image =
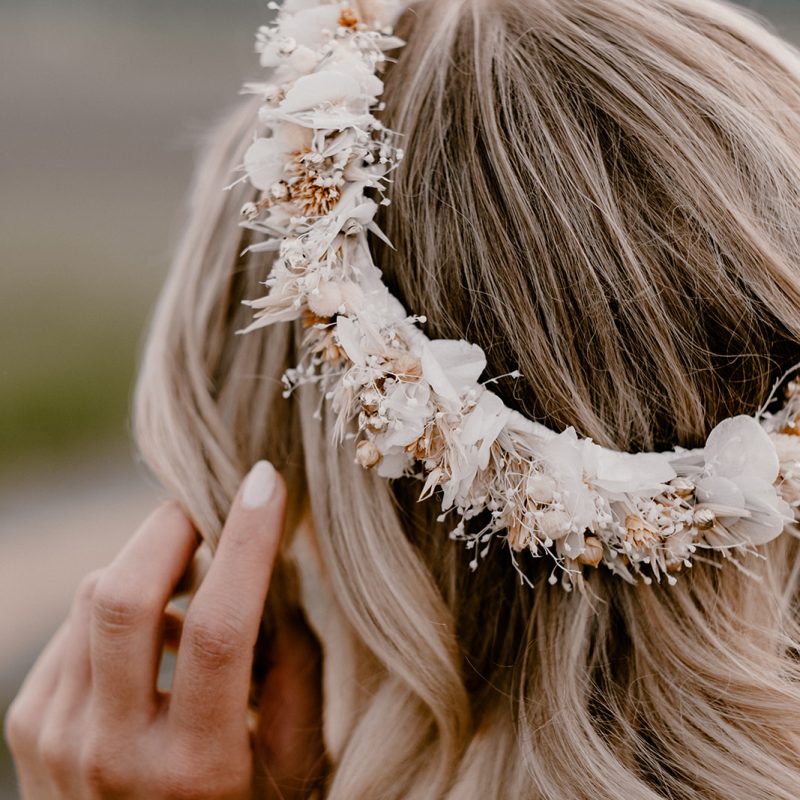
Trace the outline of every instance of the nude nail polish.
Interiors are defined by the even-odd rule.
[[[244,509],[254,509],[266,506],[272,495],[276,480],[276,471],[270,462],[263,460],[256,463],[245,478],[242,489],[241,504]]]

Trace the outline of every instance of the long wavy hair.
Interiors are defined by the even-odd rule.
[[[294,361],[302,330],[291,323],[237,337],[251,314],[239,301],[258,296],[270,266],[265,255],[241,256],[249,237],[238,225],[240,207],[253,196],[245,185],[224,192],[253,134],[255,108],[246,102],[214,130],[195,181],[188,223],[152,323],[135,399],[135,435],[146,462],[182,501],[212,546],[243,473],[259,457],[273,460],[289,482],[294,524],[311,518],[314,555],[286,561],[283,573],[302,572],[305,590],[328,596],[325,646],[326,732],[333,766],[326,796],[343,800],[534,798],[547,799],[796,800],[800,787],[800,698],[797,609],[800,562],[796,537],[785,533],[743,564],[749,574],[712,558],[681,574],[677,587],[629,585],[601,569],[589,575],[590,593],[567,593],[534,572],[535,589],[526,588],[499,555],[471,574],[461,545],[449,541],[434,501],[416,503],[420,486],[411,478],[388,483],[356,465],[350,448],[331,448],[331,425],[312,386],[284,400],[279,377]],[[721,418],[758,409],[777,376],[800,359],[800,56],[742,11],[714,0],[426,0],[405,13],[398,32],[409,42],[386,73],[386,124],[402,133],[407,155],[380,221],[395,247],[375,245],[378,262],[406,307],[426,317],[430,337],[467,338],[487,351],[490,376],[520,369],[524,378],[497,386],[506,403],[555,428],[571,425],[599,443],[625,450],[697,446]]]

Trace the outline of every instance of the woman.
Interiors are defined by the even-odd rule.
[[[156,511],[110,568],[86,581],[68,621],[34,669],[11,714],[8,729],[25,797],[294,797],[377,798],[796,798],[800,784],[800,691],[797,661],[798,552],[793,532],[795,415],[749,438],[727,436],[732,424],[747,428],[772,400],[771,388],[800,358],[800,56],[740,12],[715,0],[430,0],[404,12],[395,29],[407,46],[387,37],[374,2],[328,5],[288,0],[277,29],[262,31],[258,50],[279,80],[249,88],[260,97],[219,126],[198,175],[190,221],[154,320],[136,397],[136,432],[143,454],[181,503]],[[433,451],[450,452],[415,409],[443,402],[457,372],[484,420],[469,478],[454,489]],[[172,693],[155,693],[158,654],[180,626],[164,609],[195,549],[195,528],[217,552],[183,622]],[[519,466],[512,444],[538,437],[595,460],[556,475],[526,462],[525,511],[494,492]],[[363,321],[400,314],[381,286],[366,291],[372,257],[404,309],[424,317],[392,318],[394,369],[373,382],[374,406],[353,371],[374,364]],[[339,213],[333,272],[303,295],[293,249]],[[601,501],[631,509],[643,498],[690,515],[668,531],[645,514],[597,519]],[[595,504],[588,510],[542,498],[569,478]],[[259,721],[248,731],[251,656],[268,587],[267,611],[252,681]],[[344,264],[351,235],[359,290],[326,278]],[[344,141],[361,123],[339,121],[367,96],[367,136]],[[296,610],[299,605],[322,646],[323,669],[318,679],[316,650]],[[484,355],[491,389],[464,377]],[[419,438],[388,440],[383,424],[407,431],[421,424]],[[349,184],[390,205],[352,204]],[[286,232],[277,257],[263,243],[280,227]],[[636,490],[654,470],[661,495]],[[445,370],[432,351],[464,354]],[[247,178],[220,192],[241,163]],[[372,124],[371,109],[403,145]],[[420,473],[434,497],[420,502]],[[563,466],[551,448],[540,464]]]

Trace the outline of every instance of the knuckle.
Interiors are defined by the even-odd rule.
[[[107,634],[124,633],[137,626],[153,613],[152,604],[142,595],[113,584],[106,575],[95,587],[92,600],[94,620],[100,630]]]
[[[50,775],[60,780],[68,774],[72,765],[72,760],[67,737],[63,731],[51,729],[43,732],[39,744],[39,757],[41,762]]]
[[[159,508],[159,512],[164,518],[165,523],[188,532],[194,532],[194,527],[191,521],[179,503],[175,500],[168,500]]]
[[[6,714],[4,721],[4,737],[12,753],[18,754],[31,748],[36,740],[36,729],[33,721],[26,712],[23,703],[18,698],[13,701]]]
[[[124,794],[132,785],[122,766],[121,758],[110,753],[108,748],[96,742],[90,742],[84,748],[80,757],[80,769],[81,777],[85,785],[101,796],[116,796]]]
[[[91,603],[93,599],[97,585],[102,574],[102,570],[97,570],[88,574],[83,578],[78,587],[75,594],[76,602],[80,603]]]
[[[245,653],[247,643],[239,625],[227,618],[220,616],[188,619],[184,627],[182,639],[194,659],[210,669],[222,668],[237,660]]]

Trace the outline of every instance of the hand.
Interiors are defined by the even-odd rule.
[[[126,798],[250,798],[256,785],[264,785],[268,797],[307,797],[303,784],[324,760],[320,732],[319,656],[313,638],[296,622],[277,625],[260,703],[261,715],[255,739],[248,725],[247,710],[254,648],[283,528],[287,490],[272,466],[261,461],[249,474],[235,500],[210,567],[180,626],[174,681],[169,693],[157,692],[156,681],[166,630],[174,629],[164,611],[199,542],[189,518],[172,502],[156,509],[109,567],[86,578],[78,591],[68,618],[40,656],[7,714],[6,735],[16,763],[23,800]]]

